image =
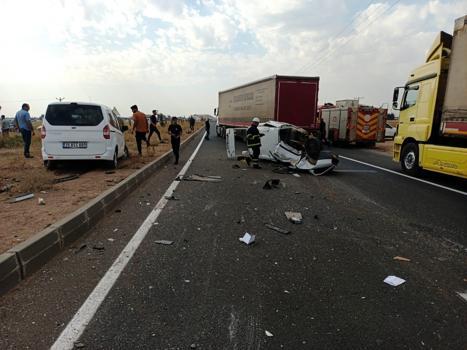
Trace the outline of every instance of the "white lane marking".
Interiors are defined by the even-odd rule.
[[[168,201],[165,196],[170,197],[181,181],[174,180],[165,193],[125,247],[109,269],[80,308],[52,346],[51,350],[69,350],[73,349],[75,344],[93,318],[96,312],[110,291],[120,275],[159,216]],[[204,134],[202,139],[189,159],[176,177],[185,175],[185,174],[199,150],[204,140]]]
[[[345,159],[351,161],[371,167],[387,172],[400,176],[411,179],[412,180],[421,182],[427,184],[450,191],[466,196],[467,196],[467,192],[466,192],[445,186],[425,180],[414,177],[401,173],[388,169],[375,165],[354,159],[339,155],[339,158]]]
[[[339,170],[333,170],[333,172],[342,173],[377,173],[377,171],[375,170],[361,170],[345,169],[341,169]]]

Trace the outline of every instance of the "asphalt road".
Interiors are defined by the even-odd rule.
[[[342,159],[335,174],[319,177],[303,174],[299,177],[274,173],[275,164],[264,164],[262,169],[232,169],[234,162],[226,159],[224,141],[214,137],[203,144],[187,174],[221,175],[222,183],[181,181],[175,193],[179,200],[170,200],[79,339],[77,344],[92,349],[465,349],[467,342],[467,303],[456,294],[467,290],[466,247],[467,201],[464,195]],[[118,206],[121,211],[107,217],[87,237],[76,243],[74,248],[62,253],[19,287],[0,299],[0,349],[46,349],[52,345],[175,177],[180,167],[167,166]],[[339,154],[387,168],[397,169],[388,156],[372,151],[351,148],[334,150]],[[465,182],[443,177],[428,175],[430,180],[465,191]],[[285,220],[284,211],[302,212],[303,224],[295,225]],[[382,282],[389,274],[404,278],[407,282],[395,288]],[[247,231],[256,235],[256,243],[248,247],[237,239]],[[272,178],[281,179],[280,188],[268,190],[262,188],[265,181]],[[288,236],[266,228],[266,222],[292,231]],[[197,144],[193,143],[182,155],[185,162]],[[173,245],[159,245],[155,240],[174,240]],[[395,255],[409,258],[410,262],[394,260]],[[104,244],[105,250],[92,249],[99,242]]]

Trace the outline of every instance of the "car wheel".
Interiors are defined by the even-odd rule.
[[[56,161],[49,160],[45,160],[44,162],[44,166],[45,166],[47,170],[54,170],[56,167]]]
[[[401,162],[401,166],[404,172],[410,175],[415,176],[419,175],[421,170],[419,163],[419,156],[418,145],[415,143],[408,143],[403,147],[402,151]]]
[[[128,147],[125,145],[124,150],[124,159],[129,159],[130,157],[130,155]]]
[[[113,159],[110,161],[108,161],[108,165],[110,169],[116,169],[118,166],[118,150],[116,149],[114,153]]]

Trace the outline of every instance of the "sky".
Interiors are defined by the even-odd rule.
[[[38,116],[44,113],[48,104],[63,96],[66,101],[90,101],[116,107],[122,115],[131,115],[129,106],[136,103],[146,114],[155,109],[170,115],[210,114],[217,105],[218,91],[276,74],[320,77],[319,103],[358,97],[363,103],[378,106],[391,101],[393,88],[405,83],[410,70],[423,63],[426,53],[440,30],[452,33],[455,19],[467,14],[467,0],[391,0],[385,1],[289,0],[0,0],[0,113],[10,117],[27,101],[31,106],[31,115]]]

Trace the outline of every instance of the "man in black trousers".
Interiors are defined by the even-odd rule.
[[[210,128],[210,123],[209,119],[210,118],[206,119],[205,124],[205,128],[206,134],[205,139],[208,140],[209,140]]]
[[[182,128],[177,122],[177,117],[172,117],[171,121],[171,125],[168,127],[168,131],[171,137],[171,142],[172,148],[175,158],[175,163],[173,164],[177,165],[179,160],[179,153],[181,137],[182,132]]]

